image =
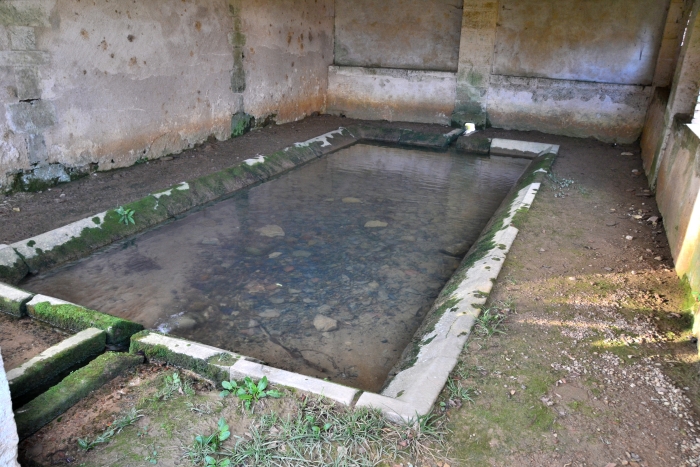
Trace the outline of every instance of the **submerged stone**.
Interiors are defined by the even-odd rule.
[[[389,223],[377,220],[372,220],[374,221],[369,221],[365,223],[364,227],[369,228],[380,228],[387,227]]]
[[[313,323],[315,328],[320,332],[328,332],[333,331],[337,329],[337,320],[318,314],[314,319]]]
[[[278,310],[272,309],[268,309],[264,311],[257,314],[262,318],[268,318],[266,319],[278,318],[281,314]]]
[[[285,237],[285,232],[281,227],[277,225],[267,225],[257,229],[256,230],[260,235],[273,238],[274,237]]]

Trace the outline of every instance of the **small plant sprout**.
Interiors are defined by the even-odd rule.
[[[233,380],[221,382],[224,389],[219,395],[224,398],[230,394],[234,394],[240,399],[247,410],[252,411],[252,407],[261,399],[268,397],[275,398],[281,397],[281,393],[275,390],[266,390],[268,385],[268,381],[265,375],[256,384],[251,378],[246,376],[242,384],[240,384]]]
[[[223,442],[231,436],[230,428],[223,417],[217,422],[217,431],[209,436],[200,435],[196,436],[193,445],[188,451],[189,457],[195,465],[199,465],[203,463],[207,466],[224,467],[230,465],[230,461],[226,462],[228,459],[218,460],[213,456],[217,454]]]
[[[121,206],[114,211],[120,216],[119,223],[127,225],[131,224],[135,224],[133,217],[136,212],[132,209],[126,209]]]
[[[110,427],[92,441],[87,438],[81,438],[77,441],[80,448],[85,451],[93,449],[96,445],[106,443],[117,434],[121,432],[122,429],[135,423],[139,418],[143,417],[142,411],[132,408],[131,410],[121,417],[117,418],[110,426]]]
[[[503,314],[496,312],[490,308],[485,308],[475,322],[478,327],[478,332],[488,338],[492,337],[495,334],[505,334],[500,328],[505,317]]]
[[[211,456],[206,456],[205,458],[206,466],[209,467],[229,467],[231,462],[229,458],[226,458],[218,460]]]

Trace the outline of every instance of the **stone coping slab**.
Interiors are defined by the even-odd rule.
[[[548,153],[558,153],[559,147],[558,145],[549,144],[497,138],[491,140],[490,155],[496,155],[516,157],[521,157],[533,159],[538,156]]]
[[[7,372],[7,376],[13,400],[41,387],[65,371],[89,360],[100,354],[104,351],[106,343],[106,332],[96,328],[88,328],[45,350],[20,366]]]
[[[211,346],[146,330],[132,336],[129,352],[133,354],[138,353],[143,354],[146,358],[166,362],[172,365],[191,370],[217,383],[229,378],[230,366],[237,362],[242,356]]]
[[[8,467],[19,467],[19,463],[17,462],[18,446],[19,439],[12,409],[12,404],[10,392],[3,363],[2,357],[0,354],[0,465]]]
[[[106,343],[114,345],[127,345],[131,336],[144,329],[142,325],[120,318],[83,307],[69,302],[45,295],[37,294],[26,305],[27,313],[30,317],[68,331],[76,332],[91,328],[98,328],[106,333]]]
[[[148,358],[166,362],[172,365],[187,369],[213,380],[218,384],[224,380],[241,379],[247,376],[256,380],[266,377],[272,383],[305,391],[323,396],[350,406],[360,391],[343,385],[267,366],[237,354],[203,344],[150,331],[144,331],[132,337],[130,353],[141,353]]]
[[[267,377],[268,381],[272,383],[305,391],[325,397],[341,403],[350,406],[360,391],[356,389],[335,383],[267,366],[259,363],[241,359],[230,368],[230,374],[232,379],[240,379],[246,376],[256,380]]]
[[[15,411],[15,417],[19,439],[25,439],[56,418],[89,394],[123,372],[143,362],[143,357],[129,354],[109,352],[99,356],[84,367],[73,372],[65,378],[58,384]]]
[[[6,313],[16,317],[20,318],[26,315],[26,304],[30,301],[33,296],[33,294],[27,292],[0,282],[0,312]]]
[[[15,284],[17,283],[29,273],[29,269],[26,264],[13,248],[11,246],[2,244],[0,247],[0,281]]]

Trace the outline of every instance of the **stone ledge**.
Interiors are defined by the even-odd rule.
[[[0,281],[13,284],[17,283],[29,273],[29,268],[23,260],[12,247],[5,245],[0,245]]]
[[[419,415],[414,407],[410,404],[397,399],[369,392],[366,392],[361,395],[354,407],[360,407],[371,408],[381,410],[384,416],[388,419],[397,423],[406,423],[416,420]]]
[[[359,390],[338,384],[299,374],[271,367],[254,362],[241,359],[231,367],[230,374],[232,379],[238,379],[248,376],[254,379],[260,379],[266,375],[269,382],[280,385],[294,388],[322,396],[336,401],[346,405],[351,406],[354,399],[359,392]]]
[[[15,288],[0,282],[0,311],[14,316],[20,318],[26,315],[26,305],[34,295],[17,288]]]
[[[431,409],[456,363],[476,319],[492,288],[518,232],[517,226],[530,207],[540,186],[539,180],[548,172],[554,159],[558,147],[536,157],[513,187],[459,267],[445,286],[399,361],[390,374],[394,374],[381,394],[407,404],[419,415],[426,415]]]
[[[93,327],[105,331],[107,344],[122,345],[128,342],[132,335],[143,330],[143,326],[133,322],[79,306],[66,301],[39,294],[34,296],[26,305],[28,315],[33,318],[59,328],[74,332],[81,331]]]
[[[56,418],[89,394],[128,369],[133,367],[143,362],[143,358],[140,356],[109,352],[98,357],[86,366],[70,374],[58,384],[14,412],[20,439],[25,439]]]
[[[192,341],[172,337],[149,331],[144,331],[131,337],[130,353],[142,353],[149,359],[162,361],[175,366],[193,371],[217,383],[229,379],[229,367],[239,360],[242,356],[221,349]]]
[[[45,350],[20,366],[7,372],[7,376],[13,400],[20,397],[44,385],[63,372],[92,358],[104,351],[106,342],[106,333],[100,329],[88,328]]]
[[[559,149],[558,145],[549,144],[497,138],[491,139],[490,154],[495,155],[518,157],[533,159],[546,153],[557,154]]]

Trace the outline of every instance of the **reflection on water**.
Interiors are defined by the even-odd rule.
[[[52,273],[30,279],[24,286],[32,291],[47,294],[142,323],[148,327],[257,358],[273,366],[369,390],[378,390],[468,246],[474,241],[528,162],[519,159],[474,157],[358,144],[313,162],[272,181],[263,184]]]

